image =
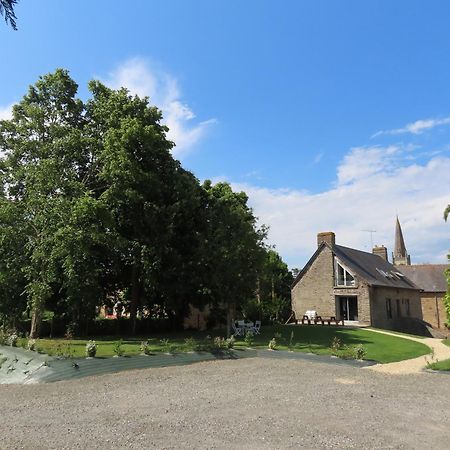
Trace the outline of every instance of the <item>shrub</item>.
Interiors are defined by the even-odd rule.
[[[184,346],[187,351],[194,351],[198,350],[199,345],[198,347],[197,341],[194,338],[190,337],[185,339],[185,343]]]
[[[12,347],[17,347],[17,344],[19,337],[15,332],[13,332],[9,335],[8,340],[8,344]]]
[[[120,356],[119,357],[124,355],[124,350],[122,349],[123,341],[121,338],[119,341],[114,342],[113,350],[116,356]]]
[[[354,354],[355,359],[361,360],[365,358],[367,354],[367,350],[365,348],[362,344],[359,344],[353,348]]]
[[[332,341],[330,346],[332,355],[337,356],[339,356],[339,350],[342,350],[343,345],[341,340],[336,336],[335,336]]]
[[[95,357],[96,355],[97,349],[97,345],[95,341],[91,340],[87,342],[86,347],[86,355],[89,357]]]
[[[291,332],[289,341],[288,346],[289,351],[293,351],[295,345],[294,342],[294,333],[292,330]]]
[[[37,340],[35,339],[28,339],[27,344],[27,349],[31,351],[36,351],[37,345]]]
[[[142,341],[140,347],[141,354],[142,353],[146,355],[150,355],[151,353],[150,346],[148,341]]]
[[[0,345],[7,345],[8,343],[8,337],[7,333],[6,333],[2,330],[0,330]]]
[[[273,338],[269,341],[268,348],[270,350],[276,350],[277,342],[275,337]]]
[[[254,334],[251,330],[247,330],[244,340],[247,346],[247,347],[251,347],[253,343]]]
[[[232,335],[231,337],[225,340],[227,350],[228,349],[233,349],[235,344],[235,337]]]

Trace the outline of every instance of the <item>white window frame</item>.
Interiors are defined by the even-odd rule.
[[[340,287],[354,287],[356,286],[356,282],[355,277],[351,272],[351,271],[346,268],[336,257],[335,260],[335,286]],[[344,284],[339,284],[339,267],[341,267],[343,271],[343,278]],[[351,276],[353,280],[347,280],[347,274]]]

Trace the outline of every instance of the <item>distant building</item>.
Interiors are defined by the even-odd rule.
[[[397,216],[393,260],[393,264],[417,286],[421,289],[421,303],[423,320],[428,323],[433,327],[443,329],[447,321],[447,317],[444,304],[444,297],[447,290],[447,281],[444,273],[449,266],[441,264],[433,264],[411,265],[410,255],[407,253],[402,231],[398,217]]]

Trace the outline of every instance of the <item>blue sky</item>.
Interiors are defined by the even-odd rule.
[[[4,25],[0,26],[3,69],[0,73],[0,117],[7,117],[10,105],[19,99],[38,76],[60,67],[67,68],[80,86],[80,96],[87,97],[86,83],[95,77],[114,87],[126,85],[132,92],[148,96],[163,110],[172,138],[178,145],[173,154],[200,179],[225,180],[246,191],[257,216],[270,227],[269,240],[291,266],[302,267],[314,249],[316,232],[334,230],[339,243],[368,251],[372,244],[368,229],[374,230],[373,243],[386,245],[392,251],[396,213],[402,222],[406,244],[414,262],[445,262],[449,245],[450,225],[443,222],[442,211],[450,201],[450,33],[448,25],[449,1],[297,1],[183,0],[118,2],[110,0],[42,1],[21,0],[16,9],[19,29],[16,33]]]

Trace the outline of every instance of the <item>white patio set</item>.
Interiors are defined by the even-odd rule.
[[[261,321],[258,320],[254,322],[245,322],[244,320],[240,320],[238,321],[233,321],[232,325],[233,331],[234,336],[245,336],[248,331],[249,331],[256,335],[256,334],[260,334],[261,325]]]

